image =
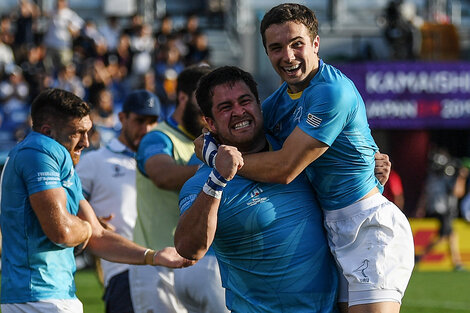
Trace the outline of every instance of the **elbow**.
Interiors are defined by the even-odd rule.
[[[289,168],[285,167],[282,167],[277,170],[271,172],[272,177],[271,177],[270,181],[275,183],[284,184],[288,184],[290,183],[296,178],[298,174],[293,173]]]
[[[49,239],[50,240],[57,245],[61,247],[74,247],[74,244],[71,237],[73,236],[72,231],[70,227],[65,226],[60,229],[54,233],[46,234]]]
[[[192,246],[191,245],[187,240],[181,239],[180,239],[175,236],[175,241],[174,241],[176,252],[177,250],[178,254],[187,259],[192,260],[198,261],[199,260],[204,256],[207,250],[208,249],[199,249]]]

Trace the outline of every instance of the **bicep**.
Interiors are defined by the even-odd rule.
[[[54,238],[60,234],[61,228],[68,212],[66,206],[67,197],[64,189],[60,187],[58,188],[48,189],[31,194],[29,198],[32,208],[38,219],[45,234],[53,241]]]

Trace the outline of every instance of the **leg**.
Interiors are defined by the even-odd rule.
[[[400,309],[400,304],[397,302],[379,302],[377,303],[363,304],[351,306],[349,309],[348,313],[399,313]]]

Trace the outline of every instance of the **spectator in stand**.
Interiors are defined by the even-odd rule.
[[[176,102],[176,88],[178,75],[184,70],[185,66],[182,60],[180,52],[176,45],[176,38],[171,38],[160,49],[157,58],[155,66],[156,94],[162,102],[163,116],[168,117],[174,109]]]
[[[46,67],[48,71],[52,73],[63,66],[72,62],[73,55],[72,48],[72,40],[79,35],[79,33],[84,24],[84,20],[77,14],[68,7],[67,0],[57,0],[56,9],[52,14],[44,39],[44,43],[47,47],[46,62]]]
[[[174,35],[173,32],[173,20],[171,16],[170,15],[166,15],[161,19],[159,31],[155,34],[155,37],[157,42],[157,46],[160,47],[166,44],[169,38],[170,37]]]
[[[106,144],[117,135],[117,133],[120,128],[120,124],[117,115],[114,110],[114,105],[112,95],[105,85],[100,83],[96,83],[90,87],[89,101],[92,105],[92,109],[90,116],[96,129],[100,133],[101,145]]]
[[[0,79],[5,70],[5,67],[10,64],[14,64],[15,62],[14,54],[12,48],[2,40],[1,35],[0,38]]]
[[[399,208],[403,211],[404,209],[404,195],[402,182],[399,174],[395,170],[391,169],[389,178],[387,182],[384,187],[383,196],[392,202]]]
[[[52,87],[62,89],[73,93],[81,98],[85,97],[85,91],[81,79],[77,76],[76,71],[76,67],[74,63],[70,63],[62,66],[59,70],[56,78],[53,83]]]
[[[99,26],[99,31],[103,36],[106,40],[108,51],[112,51],[113,52],[116,50],[119,40],[120,35],[122,31],[122,29],[119,23],[117,16],[110,16],[106,17],[106,23],[100,27]]]
[[[186,61],[185,59],[187,65],[203,63],[209,64],[210,50],[208,46],[208,39],[206,35],[199,31],[193,34],[192,41],[189,46],[188,54],[186,56]]]
[[[44,63],[44,48],[39,45],[33,45],[28,49],[27,54],[27,58],[20,65],[21,69],[22,67],[24,77],[30,88],[29,93],[28,101],[30,102],[40,93],[41,89],[41,82],[42,78],[46,76],[46,69]]]
[[[27,59],[27,53],[30,48],[34,45],[34,30],[36,21],[40,14],[40,9],[35,3],[30,0],[19,0],[19,5],[13,14],[15,25],[15,39],[14,43],[15,51],[16,58],[18,63],[20,63]]]
[[[145,23],[137,29],[137,33],[131,37],[130,45],[133,52],[132,75],[140,75],[145,73],[151,69],[152,61],[152,57],[154,53],[155,45],[155,40],[152,35],[152,29],[150,25]]]

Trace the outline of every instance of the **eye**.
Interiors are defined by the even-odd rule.
[[[293,43],[292,46],[292,47],[297,48],[301,47],[302,45],[303,47],[303,42],[299,41],[297,41]]]

